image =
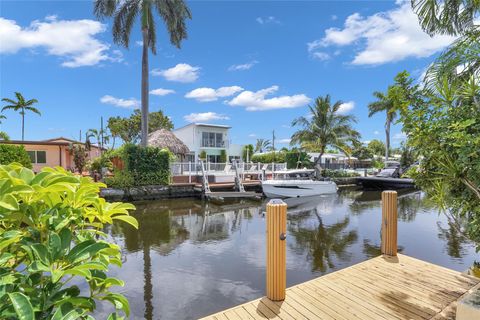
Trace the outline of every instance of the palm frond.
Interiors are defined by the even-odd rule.
[[[94,15],[99,19],[103,19],[106,17],[112,17],[115,12],[120,1],[118,0],[95,0],[94,3]]]
[[[178,48],[180,48],[182,40],[187,38],[187,31],[186,20],[192,18],[191,12],[186,4],[184,0],[154,0],[154,4],[157,9],[158,14],[161,16],[167,28],[168,32],[170,36],[170,42]]]

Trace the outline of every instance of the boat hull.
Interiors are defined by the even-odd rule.
[[[408,189],[415,188],[414,179],[396,178],[392,178],[370,177],[358,177],[357,182],[365,189],[373,190],[400,189]]]
[[[337,191],[337,185],[332,181],[303,181],[305,180],[296,181],[294,180],[286,182],[274,180],[262,181],[263,192],[267,198],[281,198],[304,197],[336,193]]]

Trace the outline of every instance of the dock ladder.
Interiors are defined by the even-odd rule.
[[[208,180],[208,176],[205,169],[204,164],[204,163],[201,159],[200,161],[201,167],[203,179],[203,190],[204,194],[211,193]]]
[[[241,192],[245,192],[244,186],[243,185],[242,180],[239,173],[238,166],[239,162],[238,161],[234,161],[235,175],[235,184],[237,191]]]

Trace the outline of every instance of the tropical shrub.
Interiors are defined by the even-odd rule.
[[[300,151],[292,151],[294,150],[285,153],[285,161],[287,164],[287,168],[305,168],[303,167],[311,168],[313,164],[310,160],[310,158],[306,152]]]
[[[227,161],[227,157],[226,150],[221,149],[223,150],[220,151],[220,163],[226,163]]]
[[[73,157],[73,161],[78,172],[82,174],[83,170],[87,164],[88,153],[84,145],[80,144],[71,144],[69,148],[69,152]]]
[[[268,163],[277,162],[275,163],[280,163],[285,162],[285,152],[270,152],[268,153],[258,154],[254,154],[251,159],[252,162]]]
[[[202,150],[199,155],[199,158],[202,160],[206,160],[207,156],[207,154],[205,150]]]
[[[356,172],[351,172],[343,170],[338,170],[324,169],[324,171],[323,173],[325,177],[337,178],[341,178],[356,177],[360,176],[360,174]]]
[[[245,145],[242,151],[242,159],[245,161],[247,161],[247,158],[250,162],[254,152],[254,146],[251,144],[247,144],[249,145]]]
[[[32,168],[31,159],[24,147],[25,146],[20,146],[1,144],[0,147],[0,165],[5,165],[10,163],[15,162],[19,163],[28,168]]]
[[[121,188],[126,188],[135,186],[152,185],[166,185],[170,183],[170,162],[173,156],[167,149],[161,149],[154,147],[143,147],[131,144],[125,145],[121,156],[124,163],[124,169],[114,171],[114,177],[106,179],[107,186]]]
[[[93,182],[91,178],[73,175],[62,168],[44,168],[37,174],[19,164],[0,165],[0,319],[94,319],[91,315],[99,301],[111,302],[115,310],[110,319],[117,319],[117,311],[129,316],[129,303],[123,295],[111,291],[112,286],[123,286],[123,281],[108,276],[107,271],[112,264],[121,266],[121,252],[118,246],[107,241],[107,236],[102,230],[117,219],[138,228],[137,220],[129,215],[129,211],[134,209],[134,205],[123,203],[108,203],[98,195],[99,189],[106,185]]]

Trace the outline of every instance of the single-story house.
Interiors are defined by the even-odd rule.
[[[60,166],[68,170],[74,170],[75,166],[73,161],[73,157],[69,151],[69,146],[72,144],[80,144],[84,145],[85,143],[62,137],[57,138],[37,141],[8,140],[0,140],[0,144],[17,145],[23,145],[30,157],[32,161],[33,170],[36,172],[40,171],[44,167],[51,167]],[[88,158],[93,159],[100,156],[100,147],[92,144],[89,152],[88,150]]]

